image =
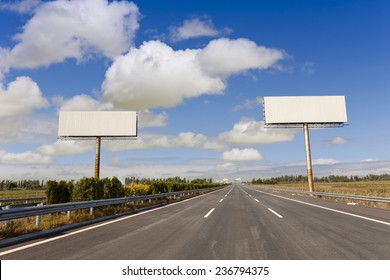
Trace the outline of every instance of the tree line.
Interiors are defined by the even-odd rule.
[[[212,178],[198,178],[190,180],[191,179],[182,178],[178,176],[174,177],[164,178],[140,178],[132,176],[133,177],[126,177],[125,180],[125,185],[128,185],[132,183],[143,183],[164,182],[169,182],[182,183],[203,184],[209,184],[213,183],[213,182]]]
[[[50,180],[46,182],[46,189],[47,203],[50,204],[105,199],[116,198],[120,197],[145,195],[198,189],[222,186],[223,184],[206,182],[206,183],[193,180],[191,182],[183,181],[171,181],[153,180],[141,182],[131,182],[127,181],[128,184],[123,185],[117,177],[100,179],[95,177],[89,178],[85,177],[76,182],[63,180],[59,181]]]
[[[43,189],[45,185],[44,186],[44,181],[36,180],[21,180],[17,181],[7,180],[3,180],[1,181],[0,182],[0,190],[22,189],[28,189],[32,190],[39,189]]]
[[[183,178],[176,176],[177,177],[172,177],[161,179],[142,178],[130,177],[126,177],[125,180],[124,185],[129,185],[132,183],[148,183],[150,184],[154,182],[171,182],[180,183],[203,184],[209,184],[213,183],[212,178],[199,178],[190,180],[190,179]],[[44,189],[47,187],[47,183],[53,180],[46,181],[42,180],[21,180],[17,181],[11,180],[0,180],[0,190],[24,189],[31,190]]]
[[[371,174],[364,176],[354,176],[336,175],[332,175],[320,177],[314,177],[314,182],[349,182],[372,181],[390,181],[390,174],[383,174],[377,175]],[[252,181],[253,184],[270,184],[293,183],[304,183],[308,180],[307,176],[301,175],[283,175],[283,176],[267,178],[266,179],[258,178],[253,178]]]

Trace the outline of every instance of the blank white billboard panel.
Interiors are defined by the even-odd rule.
[[[137,136],[137,119],[136,112],[132,111],[61,111],[59,114],[59,121],[58,136],[63,137],[133,137]]]
[[[345,98],[344,96],[285,96],[283,97],[264,97],[264,120],[266,125],[279,124],[300,124],[304,123],[313,124],[321,124],[325,123],[334,124],[347,122],[347,118]]]

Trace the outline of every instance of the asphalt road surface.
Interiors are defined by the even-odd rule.
[[[336,202],[269,192],[242,184],[236,184],[214,192],[184,201],[125,217],[64,233],[60,235],[0,249],[0,259],[65,259],[76,260],[80,259],[101,260],[152,259],[163,260],[182,259],[186,260],[197,259],[270,259],[286,260],[325,259],[358,259],[390,259],[390,211],[362,206],[352,206]]]

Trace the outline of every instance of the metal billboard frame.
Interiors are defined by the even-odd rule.
[[[347,114],[346,109],[345,96],[280,96],[276,97],[263,97],[263,113],[264,127],[271,128],[303,128],[305,145],[306,159],[308,183],[310,192],[314,192],[314,184],[312,166],[310,143],[309,132],[309,128],[338,128],[347,125]],[[319,111],[323,112],[327,110],[333,111],[329,104],[327,104],[321,107],[321,100],[325,100],[329,103],[333,100],[337,106],[338,112],[336,111],[339,119],[336,121],[331,121],[321,120],[321,115],[311,108],[308,110],[309,114],[307,119],[302,118],[302,122],[296,122],[295,120],[291,122],[267,122],[266,101],[269,98],[278,99],[284,101],[288,99],[293,100],[292,105],[297,101],[306,102],[307,104],[302,105],[309,106],[313,104],[318,107]],[[283,106],[276,108],[276,112],[284,113],[282,109],[287,110],[291,110],[287,113],[287,117],[290,113],[292,119],[293,117],[294,111],[287,107],[288,103],[283,103]],[[332,112],[327,112],[323,115],[325,119],[330,118]],[[318,114],[314,117],[310,116],[310,112],[315,112],[312,114]],[[298,108],[305,111],[305,106]],[[294,113],[303,115],[298,110]],[[313,119],[318,119],[314,123]],[[275,107],[275,104],[271,105]]]
[[[100,159],[101,141],[102,139],[111,140],[135,140],[138,135],[138,117],[136,111],[60,111],[59,116],[58,138],[61,140],[95,140],[96,142],[95,164],[94,171],[94,177],[99,178],[100,176]],[[104,125],[96,124],[96,120],[104,121]],[[84,133],[82,129],[92,131],[92,133]],[[129,120],[130,126],[128,127],[123,125]],[[126,132],[129,127],[130,133]],[[120,121],[118,126],[118,117]]]

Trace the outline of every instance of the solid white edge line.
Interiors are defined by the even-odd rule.
[[[283,216],[279,214],[275,211],[270,208],[267,208],[267,209],[278,217],[281,218],[283,218]]]
[[[362,219],[371,221],[382,224],[390,226],[390,223],[388,222],[383,221],[355,214],[339,210],[334,209],[305,202],[285,197],[272,194],[265,192],[260,191],[255,189],[252,190],[265,194],[280,198],[291,201],[306,205],[319,208],[322,209],[338,213],[354,217]]]
[[[156,208],[144,211],[134,214],[129,214],[129,216],[127,216],[110,221],[100,224],[86,228],[72,232],[58,236],[33,243],[12,249],[6,251],[0,252],[0,256],[6,255],[9,254],[26,249],[50,242],[67,237],[80,233],[87,231],[104,226],[114,223],[118,222],[135,217],[155,211],[183,203],[190,201],[197,198],[203,197],[210,194],[214,193],[215,192],[211,192],[200,196],[197,196],[181,201],[170,204]],[[220,191],[221,190],[217,190],[216,192]]]
[[[208,217],[215,209],[216,208],[212,208],[204,217],[204,218],[208,218]]]

